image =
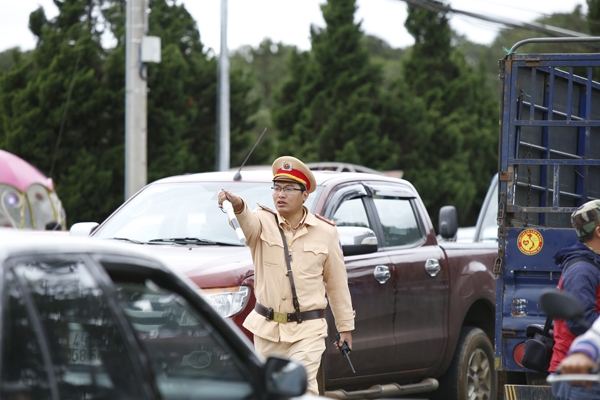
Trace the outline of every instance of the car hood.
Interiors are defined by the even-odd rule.
[[[245,246],[185,246],[168,244],[166,245],[145,245],[146,249],[172,269],[189,277],[202,287],[227,286],[241,284],[244,279],[255,274],[249,248]]]

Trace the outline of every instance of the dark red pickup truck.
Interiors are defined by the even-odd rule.
[[[438,242],[432,223],[415,188],[405,180],[367,173],[343,173],[316,171],[317,188],[305,204],[312,212],[336,221],[343,248],[356,320],[351,358],[357,374],[352,373],[347,362],[332,345],[326,350],[323,361],[323,382],[326,395],[337,398],[372,398],[433,391],[431,397],[447,399],[494,398],[497,384],[493,366],[493,352],[495,285],[492,268],[497,255],[497,243],[470,243]],[[233,181],[234,172],[191,174],[163,179],[150,184],[130,199],[90,234],[94,237],[130,241],[153,252],[173,268],[186,274],[203,289],[205,296],[224,317],[230,317],[240,326],[254,305],[253,286],[254,269],[248,248],[240,244],[225,215],[217,207],[217,191],[227,189],[241,196],[252,206],[257,203],[272,206],[270,170],[242,172],[242,180]],[[456,232],[456,210],[447,206],[440,214],[441,236],[452,238]],[[89,234],[94,225],[86,223],[73,226],[72,234]],[[329,311],[329,343],[333,344],[335,328]]]

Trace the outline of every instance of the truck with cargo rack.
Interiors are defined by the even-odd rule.
[[[506,399],[534,400],[552,398],[550,388],[545,379],[547,374],[529,370],[522,365],[526,326],[533,324],[544,324],[546,316],[540,305],[539,297],[543,290],[556,287],[562,271],[552,258],[556,251],[576,242],[577,236],[570,222],[570,213],[588,201],[600,198],[600,84],[593,80],[600,70],[600,53],[534,54],[522,52],[522,46],[536,42],[556,43],[594,41],[599,44],[600,38],[545,38],[527,40],[517,43],[500,62],[501,94],[497,212],[498,230],[498,259],[493,271],[497,278],[495,336],[495,367],[504,386]]]

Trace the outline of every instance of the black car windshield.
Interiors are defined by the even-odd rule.
[[[159,183],[147,186],[93,233],[95,238],[117,238],[131,241],[161,243],[156,239],[193,238],[199,239],[193,245],[205,245],[214,242],[233,245],[240,244],[235,232],[229,224],[227,216],[217,207],[217,193],[223,188],[242,197],[252,209],[256,208],[258,203],[274,209],[270,183],[243,182],[182,182],[180,183]],[[305,204],[311,212],[321,188],[317,186],[317,191],[309,196]]]

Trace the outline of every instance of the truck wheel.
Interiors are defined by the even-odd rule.
[[[434,393],[432,399],[459,400],[495,400],[496,396],[497,378],[493,366],[493,347],[488,337],[481,329],[473,327],[462,327],[454,356],[447,372],[439,380],[440,386]]]

